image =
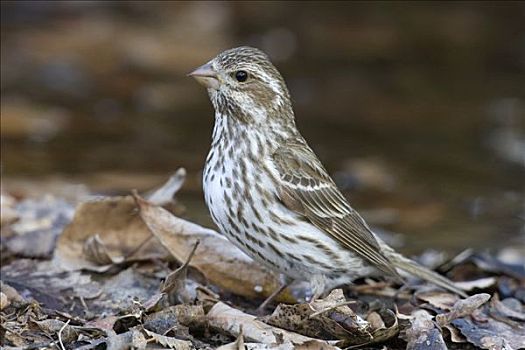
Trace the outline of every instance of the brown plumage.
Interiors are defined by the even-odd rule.
[[[361,276],[385,274],[400,279],[400,274],[409,273],[459,294],[466,295],[449,280],[421,266],[397,253],[378,238],[340,192],[317,157],[297,130],[289,93],[283,78],[264,53],[255,48],[241,47],[223,52],[208,63],[190,74],[206,87],[215,110],[215,121],[210,152],[206,161],[203,183],[206,201],[213,219],[224,234],[243,251],[267,266],[286,275],[289,279],[310,281],[316,296],[339,285],[349,283]]]
[[[381,251],[379,244],[368,226],[358,213],[352,209],[346,200],[337,188],[318,159],[309,147],[298,138],[288,140],[272,155],[276,166],[281,176],[281,185],[279,189],[280,198],[288,208],[303,215],[317,227],[330,235],[344,247],[351,250],[374,265],[379,269],[394,276],[398,276],[397,272]]]

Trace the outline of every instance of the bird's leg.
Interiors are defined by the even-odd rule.
[[[256,310],[257,315],[263,315],[265,310],[269,303],[273,301],[276,297],[290,285],[292,281],[288,280],[284,280],[286,281],[281,282],[280,286],[265,299]]]
[[[325,276],[320,274],[318,275],[313,275],[310,281],[310,284],[312,288],[312,295],[308,303],[311,305],[318,299],[328,294],[330,292],[326,290],[326,283]]]
[[[323,293],[318,291],[319,292],[315,292],[311,297],[308,303],[311,304],[323,296]]]

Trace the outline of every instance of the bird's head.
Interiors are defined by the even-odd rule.
[[[235,118],[244,123],[263,123],[271,119],[288,119],[293,117],[289,93],[283,78],[264,52],[258,49],[250,47],[239,47],[222,52],[210,61],[189,74],[207,88],[216,112],[227,117]]]

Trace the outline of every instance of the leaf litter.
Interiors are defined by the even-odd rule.
[[[2,189],[0,327],[2,348],[115,349],[335,349],[339,348],[444,349],[467,345],[484,349],[520,349],[525,345],[525,272],[523,259],[509,263],[490,255],[469,250],[438,267],[472,295],[467,299],[423,285],[410,292],[388,282],[366,279],[353,286],[334,290],[324,298],[306,304],[303,285],[297,284],[287,289],[274,304],[274,312],[262,317],[253,314],[258,304],[279,285],[279,277],[254,262],[217,232],[176,216],[170,210],[185,179],[185,169],[179,169],[166,184],[142,197],[135,192],[128,196],[99,197],[85,196],[78,202],[50,196],[35,198],[14,196]]]

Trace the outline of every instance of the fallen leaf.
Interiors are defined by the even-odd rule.
[[[65,343],[69,343],[75,341],[78,336],[78,332],[71,326],[62,321],[54,319],[48,319],[40,321],[33,322],[43,331],[50,336],[57,338],[58,333],[60,332],[62,341]]]
[[[443,327],[448,330],[450,334],[450,338],[452,342],[457,343],[466,343],[467,341],[465,338],[457,328],[450,324],[448,324]]]
[[[495,295],[491,301],[491,306],[492,314],[495,316],[496,313],[510,320],[525,321],[525,314],[523,305],[521,304],[519,300],[512,298],[507,298],[501,301],[499,299],[498,295]]]
[[[443,310],[447,310],[451,309],[458,300],[461,298],[455,294],[450,293],[441,291],[428,291],[430,292],[415,293],[416,297],[419,299],[427,302],[433,306]]]
[[[164,259],[169,256],[166,251],[155,242],[151,241],[142,246],[152,234],[148,229],[138,214],[133,199],[129,196],[124,197],[112,197],[84,202],[77,207],[73,220],[66,228],[58,240],[53,262],[58,268],[66,270],[77,270],[84,269],[99,272],[107,271],[112,265],[101,265],[97,262],[92,261],[93,257],[88,251],[88,256],[84,255],[86,241],[98,234],[104,245],[104,253],[112,257],[126,257],[141,247],[140,252],[133,255],[134,260]]]
[[[107,345],[106,350],[117,350],[140,349],[145,349],[147,345],[147,341],[143,334],[139,330],[133,329],[124,333],[107,337],[105,341]]]
[[[476,253],[471,256],[470,259],[473,263],[475,263],[481,270],[511,276],[519,280],[525,279],[525,265],[523,262],[519,264],[515,265],[506,263],[496,258],[485,253]]]
[[[490,294],[482,293],[471,296],[466,299],[462,299],[457,301],[450,310],[449,312],[442,314],[436,315],[436,321],[439,326],[442,327],[455,319],[467,316],[469,315],[490,299]]]
[[[246,347],[244,341],[244,339],[243,330],[241,326],[240,331],[240,332],[237,338],[234,342],[218,347],[217,350],[244,350]]]
[[[310,318],[314,311],[309,304],[295,304],[293,305],[279,304],[272,314],[272,315],[262,318],[264,322],[270,325],[291,331],[314,338],[329,340],[336,340],[343,336],[347,332],[337,322],[328,318],[326,319],[321,316],[317,318]],[[332,323],[325,325],[323,323]],[[366,331],[364,335],[368,335]]]
[[[144,316],[143,327],[158,334],[164,334],[172,328],[182,325],[186,327],[198,328],[203,326],[205,322],[205,316],[204,311],[201,305],[194,305],[183,304],[179,305],[171,306],[158,312]]]
[[[396,336],[399,332],[398,320],[394,312],[388,309],[383,309],[376,313],[374,312],[369,315],[375,314],[373,315],[379,318],[380,322],[371,323],[372,343],[381,343]],[[377,314],[377,316],[374,315]]]
[[[109,254],[108,250],[99,235],[100,234],[96,234],[88,238],[85,242],[82,249],[83,253],[87,260],[94,263],[98,265],[107,265],[116,264],[120,263],[124,261],[124,257],[120,256],[113,257]]]
[[[440,331],[435,325],[430,314],[424,310],[417,310],[412,313],[411,326],[406,330],[407,350],[429,350],[427,349],[436,350],[446,350],[447,348]]]
[[[148,312],[153,312],[161,310],[165,305],[168,302],[164,299],[166,299],[166,295],[163,293],[157,293],[152,296],[144,302],[143,302],[142,306],[143,306],[145,311]]]
[[[496,296],[490,303],[486,303],[469,314],[463,317],[452,320],[451,324],[458,328],[463,336],[471,343],[478,347],[485,349],[506,349],[510,350],[517,349],[522,349],[525,342],[525,323],[520,319],[523,306],[515,299],[509,303],[518,310],[513,310],[500,303]],[[466,307],[469,312],[474,305]],[[518,316],[517,320],[514,316]]]
[[[452,324],[458,328],[468,341],[478,347],[485,349],[506,349],[511,350],[523,349],[523,344],[525,344],[525,330],[521,327],[517,329],[510,326],[505,323],[490,318],[483,322],[479,322],[470,317],[453,320]]]
[[[183,168],[179,168],[169,179],[166,183],[157,189],[143,196],[151,203],[159,206],[163,206],[173,202],[175,194],[177,193],[184,183],[186,176],[186,170]]]
[[[340,340],[337,345],[342,347],[353,346],[361,346],[367,344],[384,341],[394,336],[398,333],[397,319],[394,313],[390,311],[376,312],[371,313],[367,316],[367,320],[357,314],[346,305],[348,304],[341,289],[335,289],[326,298],[317,300],[309,304],[279,305],[272,315],[262,318],[263,321],[271,325],[292,331],[306,336],[328,340]]]
[[[467,281],[455,282],[455,285],[461,289],[467,291],[471,291],[475,289],[485,289],[490,287],[496,284],[497,280],[495,277],[485,277],[487,278],[476,279],[478,280]]]
[[[169,348],[179,350],[189,350],[193,349],[192,343],[188,341],[184,340],[177,339],[173,337],[166,336],[155,333],[146,329],[143,329],[149,337],[157,343]]]
[[[329,342],[315,339],[274,327],[256,319],[256,317],[242,312],[221,302],[217,302],[207,314],[207,319],[210,326],[225,332],[235,337],[239,337],[241,326],[246,341],[251,342],[255,342],[267,344],[272,344],[290,342],[297,346],[309,342],[313,344],[317,344],[318,348],[329,349],[336,349]]]
[[[111,315],[103,318],[90,321],[85,324],[85,327],[90,327],[97,328],[102,330],[108,334],[114,333],[113,329],[115,324],[119,317]]]

